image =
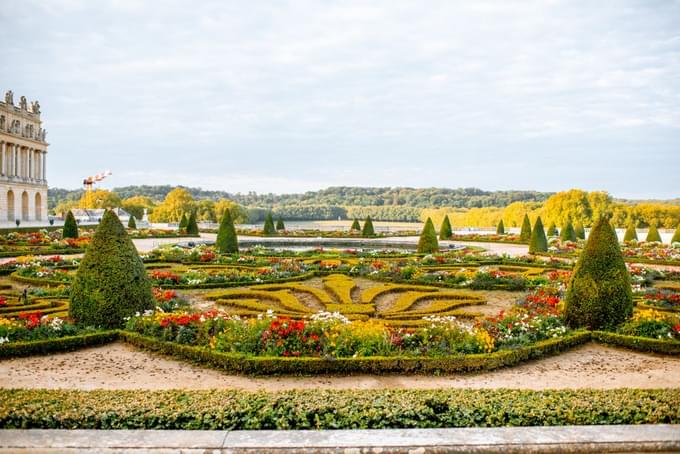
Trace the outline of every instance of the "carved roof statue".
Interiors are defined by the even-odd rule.
[[[5,94],[5,103],[13,105],[13,94],[12,90],[8,90]]]
[[[21,96],[20,99],[19,107],[23,110],[27,110],[27,101],[25,96]]]
[[[31,103],[31,111],[35,114],[40,114],[40,105],[38,101],[36,100],[35,102]]]

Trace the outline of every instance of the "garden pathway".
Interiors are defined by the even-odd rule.
[[[412,389],[443,388],[507,388],[528,389],[591,388],[606,389],[626,387],[639,388],[662,388],[677,387],[680,382],[680,358],[658,356],[611,348],[595,344],[584,345],[562,354],[513,367],[485,373],[442,376],[412,375],[374,375],[299,377],[249,377],[233,375],[141,351],[123,343],[116,343],[103,346],[73,352],[0,361],[0,388],[62,388],[88,390],[95,389],[169,389],[178,388],[197,389],[234,388],[252,391],[275,391],[299,388],[359,389],[404,388]]]

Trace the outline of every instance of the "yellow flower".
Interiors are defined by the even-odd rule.
[[[475,334],[476,339],[478,343],[482,346],[485,352],[492,352],[494,348],[494,340],[486,330],[480,329]]]

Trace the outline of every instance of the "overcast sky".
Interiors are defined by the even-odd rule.
[[[620,198],[680,198],[680,1],[671,1],[377,1],[203,1],[3,0],[0,15],[5,40],[0,48],[0,90],[40,100],[49,143],[48,176],[50,186],[76,188],[86,175],[109,169],[114,172],[103,188],[135,184],[178,184],[238,192],[296,192],[338,185],[440,187],[469,187],[558,191],[574,187],[606,190]]]

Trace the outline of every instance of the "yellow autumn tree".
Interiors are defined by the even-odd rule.
[[[155,207],[149,218],[151,222],[178,222],[184,214],[188,214],[194,207],[195,203],[193,198],[189,191],[183,188],[176,188],[168,193],[166,197],[162,203]]]
[[[103,189],[97,189],[90,191],[85,191],[78,203],[78,208],[86,209],[116,208],[121,206],[121,200],[118,195],[110,191]]]

